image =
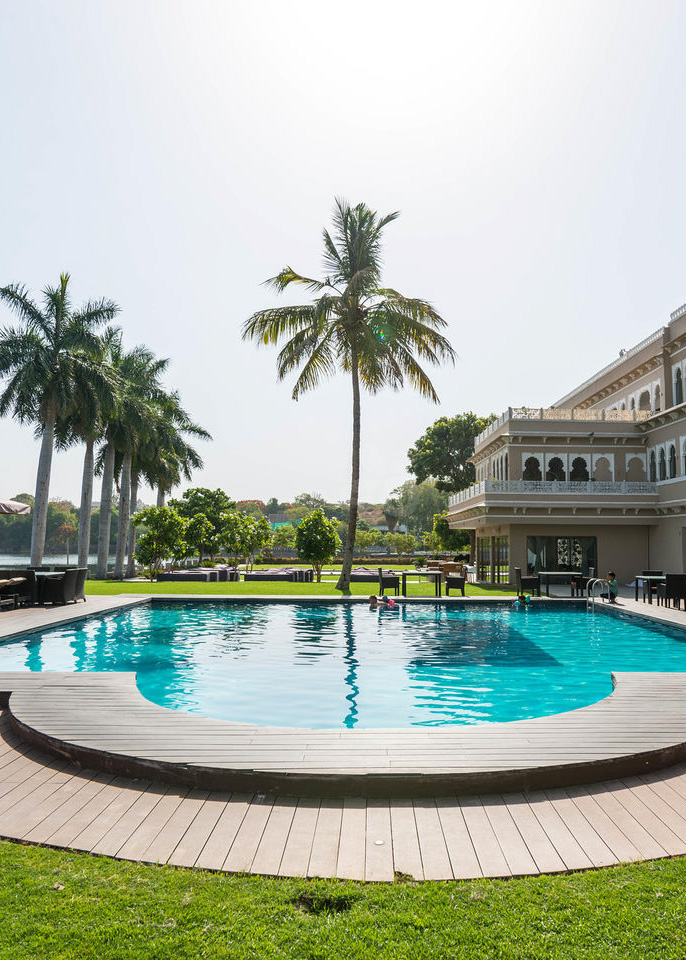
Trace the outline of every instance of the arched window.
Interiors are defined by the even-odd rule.
[[[676,450],[674,445],[672,444],[669,449],[669,478],[675,478],[677,471],[677,463]]]
[[[503,479],[508,480],[509,478],[508,461],[508,456],[507,452],[504,456],[504,475]]]
[[[570,479],[572,481],[589,481],[589,474],[587,462],[584,457],[579,456],[573,459],[571,466]]]
[[[651,411],[650,393],[648,390],[641,392],[639,399],[639,411]]]
[[[626,409],[626,403],[624,402],[622,402],[621,407],[621,411],[625,411]]]
[[[636,409],[636,404],[635,399],[636,398],[632,397],[630,403],[630,408],[632,411]]]
[[[551,481],[565,481],[566,476],[563,462],[560,457],[553,456],[548,463],[548,468],[546,474],[546,480]]]
[[[650,482],[656,482],[657,478],[656,459],[655,453],[653,450],[650,454]]]
[[[679,405],[683,403],[683,381],[681,369],[677,368],[676,372],[674,394],[675,392],[674,401],[675,405]]]
[[[612,470],[610,464],[610,460],[605,456],[600,456],[595,459],[593,473],[593,477],[595,481],[610,482],[613,480]]]
[[[645,470],[643,462],[639,457],[633,457],[628,460],[626,479],[630,482],[641,482],[645,481]]]
[[[666,479],[666,459],[665,452],[664,448],[661,448],[659,454],[659,480],[661,481]]]
[[[659,384],[655,387],[654,398],[654,412],[659,412],[661,408],[661,393]]]
[[[528,481],[541,481],[542,479],[541,467],[539,459],[534,456],[529,456],[524,463],[523,480]]]

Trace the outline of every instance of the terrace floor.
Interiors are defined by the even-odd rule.
[[[89,770],[28,744],[16,729],[8,709],[0,714],[0,835],[7,838],[106,854],[126,859],[287,876],[325,876],[388,881],[398,872],[423,880],[531,874],[597,867],[625,861],[686,854],[686,763],[597,783],[515,791],[496,787],[474,795],[387,796],[377,799],[313,795],[292,797],[255,789],[216,791],[203,786],[163,784],[152,778],[131,779],[115,770]],[[98,731],[98,708],[91,698],[104,675],[94,675],[89,694],[74,712],[74,676],[34,677],[3,674],[0,687],[7,689],[13,675],[17,690],[15,710],[22,725],[32,716],[38,728],[46,721],[45,705],[71,704],[59,722],[76,719],[76,726],[62,731],[67,742],[90,712],[94,733],[112,735],[113,727]],[[615,732],[645,748],[645,724],[655,711],[664,719],[665,702],[669,702],[671,733],[686,742],[686,716],[682,710],[684,677],[680,675],[661,675],[671,681],[671,698],[647,685],[627,714],[624,708]],[[15,611],[0,616],[0,633],[6,635],[116,608],[143,598],[101,597],[73,609]],[[686,624],[686,615],[622,600],[624,609]],[[126,712],[118,716],[127,737],[139,723],[126,724]],[[34,695],[46,682],[51,691],[47,701]],[[586,725],[586,739],[597,744],[598,730]],[[414,764],[417,783],[421,782],[424,757]],[[149,706],[182,722],[187,716]],[[124,680],[118,686],[129,696],[130,688]],[[594,710],[595,705],[567,716]]]

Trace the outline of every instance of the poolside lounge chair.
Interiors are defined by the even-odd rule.
[[[275,582],[294,582],[295,576],[290,568],[271,568],[271,569],[248,572],[244,572],[244,582],[264,581]]]
[[[208,582],[209,579],[207,571],[188,570],[190,571],[177,571],[161,572],[156,575],[157,582]]]
[[[384,596],[384,591],[386,588],[393,589],[396,595],[399,595],[400,591],[400,576],[390,570],[384,571],[380,569],[379,570],[377,577],[379,584],[380,595]]]
[[[528,592],[535,596],[540,597],[540,577],[537,575],[522,576],[521,568],[515,566],[515,576],[517,595],[520,596],[526,592]]]
[[[656,597],[658,605],[662,602],[666,607],[670,602],[679,609],[681,600],[684,599],[686,608],[686,574],[666,574],[664,583],[657,584],[657,595]]]

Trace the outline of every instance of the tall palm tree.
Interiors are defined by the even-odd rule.
[[[103,447],[100,456],[102,479],[98,540],[97,576],[104,579],[107,575],[110,537],[112,502],[117,453],[131,454],[131,437],[144,433],[146,423],[151,415],[151,405],[161,394],[160,377],[170,362],[166,359],[158,359],[146,346],[138,346],[126,353],[120,336],[113,339],[109,347],[109,362],[119,378],[120,386],[118,401],[114,410],[107,420]]]
[[[62,415],[56,423],[56,445],[61,449],[65,449],[77,443],[83,443],[85,447],[80,504],[77,555],[78,567],[87,567],[89,553],[95,458],[95,445],[104,432],[106,419],[114,412],[118,398],[119,380],[115,372],[107,363],[110,345],[114,339],[121,336],[119,328],[108,327],[99,337],[98,376],[95,380],[85,370],[85,377],[79,380],[72,409]]]
[[[34,422],[41,437],[41,447],[37,474],[31,545],[31,565],[40,566],[44,554],[51,466],[57,419],[73,408],[78,386],[88,380],[95,385],[107,376],[98,363],[99,339],[97,329],[117,314],[119,308],[110,300],[89,301],[77,310],[73,309],[68,293],[69,274],[63,272],[58,286],[44,288],[42,309],[32,302],[24,285],[13,284],[0,288],[0,298],[19,318],[22,324],[20,328],[5,328],[0,331],[0,377],[10,378],[0,398],[0,417],[10,412],[21,422]]]
[[[381,236],[383,229],[400,215],[396,212],[381,218],[363,203],[353,207],[339,198],[335,205],[333,238],[327,229],[323,231],[325,279],[318,280],[303,276],[287,266],[267,283],[279,293],[295,283],[316,296],[310,304],[269,308],[255,313],[243,325],[243,337],[266,345],[284,342],[276,363],[279,380],[301,367],[292,394],[294,400],[340,369],[351,376],[353,411],[352,468],[348,531],[338,589],[348,590],[357,522],[360,456],[360,388],[374,394],[386,386],[398,390],[407,382],[421,394],[438,403],[438,396],[419,360],[434,364],[456,358],[452,346],[440,332],[447,324],[427,301],[407,297],[381,285]]]

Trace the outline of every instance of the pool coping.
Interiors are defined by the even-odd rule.
[[[519,721],[468,726],[377,730],[314,730],[231,723],[158,707],[139,694],[134,673],[0,673],[0,687],[8,701],[12,727],[29,743],[89,767],[132,777],[143,777],[205,789],[265,791],[279,795],[318,796],[419,797],[554,788],[640,774],[686,759],[686,673],[613,673],[613,694],[596,703],[565,713]],[[41,625],[45,628],[149,602],[196,602],[195,595],[119,596],[88,610],[55,611],[58,620]],[[585,601],[541,600],[541,604],[579,605]],[[477,604],[511,602],[511,598],[479,598]],[[234,598],[205,596],[199,602],[234,602]],[[310,597],[280,598],[278,602],[310,602]],[[451,604],[474,604],[472,599],[448,598]],[[664,618],[642,611],[643,618],[664,623]],[[10,636],[36,631],[34,623]],[[315,602],[332,602],[317,596]]]

